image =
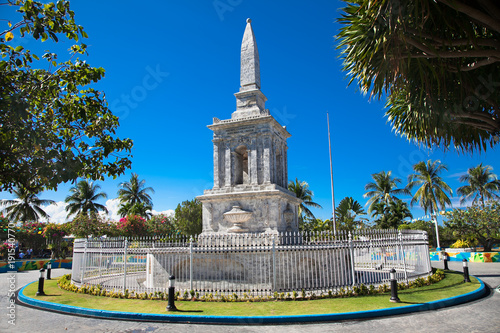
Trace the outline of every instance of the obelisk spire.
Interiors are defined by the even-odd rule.
[[[260,89],[260,65],[257,45],[251,23],[251,19],[248,17],[241,46],[241,60],[240,83],[240,91]]]
[[[245,29],[241,47],[240,90],[235,94],[237,101],[237,107],[236,111],[232,113],[231,119],[238,119],[265,115],[269,115],[269,111],[265,109],[265,103],[267,99],[260,90],[260,64],[257,46],[250,19],[247,19],[247,24]]]

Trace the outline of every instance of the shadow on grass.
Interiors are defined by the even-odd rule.
[[[443,286],[438,284],[434,284],[422,287],[426,287],[424,291],[418,288],[416,289],[407,289],[399,291],[400,294],[407,294],[420,293],[429,291],[440,290],[445,290],[459,286],[464,284],[463,280],[460,280],[456,282],[445,286]],[[444,271],[449,275],[454,275],[461,276],[464,274],[454,271]]]
[[[425,303],[419,302],[412,302],[406,301],[402,301],[397,304],[405,304],[412,305],[419,304],[417,305],[423,304]]]
[[[167,311],[168,314],[185,313],[201,313],[205,311],[201,310],[182,310],[178,309],[175,311]]]

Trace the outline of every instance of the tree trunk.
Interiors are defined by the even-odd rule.
[[[487,240],[486,239],[483,245],[484,247],[484,252],[491,252],[493,244],[494,244],[494,240],[490,239]]]

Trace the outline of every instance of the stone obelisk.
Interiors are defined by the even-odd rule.
[[[256,42],[250,19],[248,18],[242,42],[241,49],[240,90],[236,94],[236,109],[228,120],[213,119],[213,124],[208,126],[213,132],[214,187],[197,198],[203,203],[203,233],[244,233],[298,231],[298,206],[301,201],[291,192],[287,190],[288,177],[287,162],[287,140],[290,136],[287,130],[276,121],[265,107],[266,98],[260,89],[260,61]]]

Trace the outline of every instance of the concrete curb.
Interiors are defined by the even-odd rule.
[[[484,296],[488,291],[483,281],[477,278],[480,283],[480,287],[474,291],[461,295],[432,302],[385,309],[355,312],[311,315],[283,316],[260,316],[254,317],[232,316],[198,316],[171,314],[149,314],[101,310],[78,307],[48,302],[35,299],[24,295],[24,289],[29,285],[38,281],[31,283],[21,289],[17,296],[19,302],[38,308],[76,315],[86,316],[104,319],[115,319],[174,323],[218,324],[244,325],[305,323],[312,322],[325,322],[360,319],[367,319],[386,316],[390,316],[437,309],[457,305],[475,300]]]

